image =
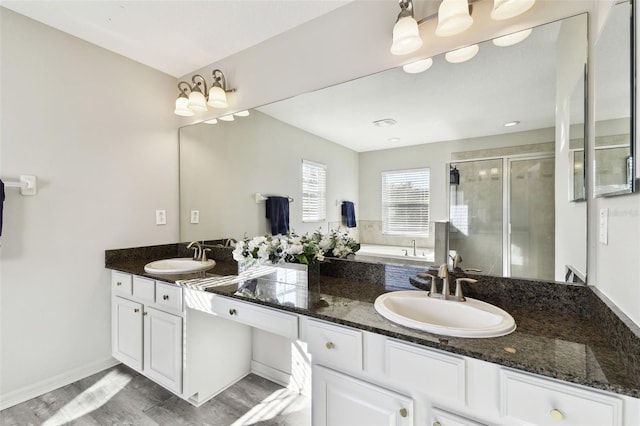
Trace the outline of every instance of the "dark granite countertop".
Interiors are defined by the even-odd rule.
[[[640,398],[640,369],[637,362],[638,353],[629,354],[629,348],[635,352],[640,344],[636,334],[632,334],[630,347],[622,348],[608,333],[602,322],[573,312],[560,312],[544,310],[537,306],[510,305],[506,300],[490,300],[514,316],[517,326],[516,331],[504,337],[478,339],[446,337],[406,328],[382,317],[374,310],[375,298],[391,289],[389,285],[323,275],[309,272],[309,283],[279,282],[276,287],[273,280],[258,278],[235,284],[207,288],[206,291],[316,318],[473,358],[594,388]],[[168,282],[237,274],[237,264],[229,259],[218,262],[215,268],[206,273],[174,275],[153,275],[144,272],[144,265],[150,260],[163,258],[156,253],[149,259],[117,258],[107,259],[107,268]]]

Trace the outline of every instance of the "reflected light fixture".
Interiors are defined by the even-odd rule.
[[[249,111],[247,110],[243,110],[245,111],[241,111],[234,113],[235,116],[240,117],[246,117],[250,115]]]
[[[432,58],[427,58],[423,59],[420,59],[404,65],[402,67],[405,72],[410,74],[414,74],[423,72],[427,70],[432,66],[433,62]]]
[[[209,124],[217,124],[217,119],[213,118],[215,119],[212,119],[204,121],[204,123]]]
[[[227,108],[228,104],[226,94],[235,91],[235,89],[227,89],[225,77],[221,70],[217,69],[212,71],[213,81],[210,90],[203,76],[197,74],[192,77],[192,81],[193,85],[183,81],[178,83],[180,94],[176,100],[174,114],[182,116],[192,116],[196,112],[206,112],[209,106],[215,108]]]
[[[530,29],[525,30],[500,37],[496,38],[492,41],[495,46],[504,47],[511,46],[521,42],[527,38],[533,31],[530,27]]]
[[[516,121],[518,120],[514,121],[508,122],[504,124],[504,127],[512,127],[517,125],[520,124],[520,121]]]
[[[495,20],[504,20],[512,18],[525,12],[531,8],[534,4],[536,0],[494,0],[494,6],[490,17]]]
[[[418,24],[413,15],[413,5],[412,0],[399,0],[401,11],[393,28],[393,40],[390,52],[394,55],[404,55],[412,53],[422,47],[423,42],[418,29]]]
[[[229,114],[224,116],[218,117],[219,120],[226,121],[234,121],[234,117],[233,114]]]
[[[467,0],[443,0],[439,8],[438,15],[438,24],[434,34],[439,37],[446,37],[458,34],[469,28],[473,23],[473,19],[470,15],[470,7]]]
[[[453,63],[461,63],[469,60],[473,58],[479,51],[479,47],[476,43],[475,45],[468,46],[457,50],[451,51],[445,54],[445,58],[448,62]]]

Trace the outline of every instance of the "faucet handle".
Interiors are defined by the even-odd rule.
[[[208,260],[207,258],[207,254],[206,253],[211,251],[211,249],[209,248],[202,248],[201,252],[201,256],[200,260],[204,262]]]
[[[479,282],[475,279],[467,278],[458,278],[457,280],[456,278],[456,283],[455,298],[460,301],[464,301],[466,300],[464,296],[463,297],[462,286],[461,284],[464,282],[472,283],[476,283]]]

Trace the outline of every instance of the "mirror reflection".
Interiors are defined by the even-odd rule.
[[[451,64],[441,55],[433,58],[433,66],[421,74],[409,74],[398,68],[250,110],[250,115],[211,125],[202,123],[180,129],[180,200],[182,241],[251,237],[270,233],[270,222],[265,216],[265,202],[256,195],[289,197],[290,229],[299,234],[340,228],[348,232],[363,245],[355,259],[426,265],[448,261],[463,269],[494,275],[564,281],[570,276],[584,277],[586,266],[586,204],[570,202],[581,182],[576,182],[574,151],[585,148],[583,144],[584,102],[576,97],[575,87],[583,87],[586,52],[586,16],[577,16],[535,28],[525,40],[513,46],[498,46],[489,41],[480,44],[480,52],[468,62]],[[308,161],[326,168],[325,217],[307,220],[311,193],[303,188],[303,164]],[[341,207],[346,200],[355,206],[356,227],[347,227]],[[452,180],[451,169],[457,170],[459,181]]]
[[[593,153],[594,176],[593,197],[627,194],[634,191],[634,167],[632,127],[631,122],[632,91],[631,42],[631,27],[632,5],[628,0],[613,6],[595,46],[595,145]]]

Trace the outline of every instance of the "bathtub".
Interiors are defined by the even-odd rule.
[[[372,260],[370,259],[363,259],[373,257],[378,258],[381,260],[387,259],[417,262],[434,262],[434,253],[433,248],[426,248],[416,247],[416,256],[413,255],[413,247],[366,244],[361,244],[360,250],[356,254],[356,261],[359,257],[364,260]]]

